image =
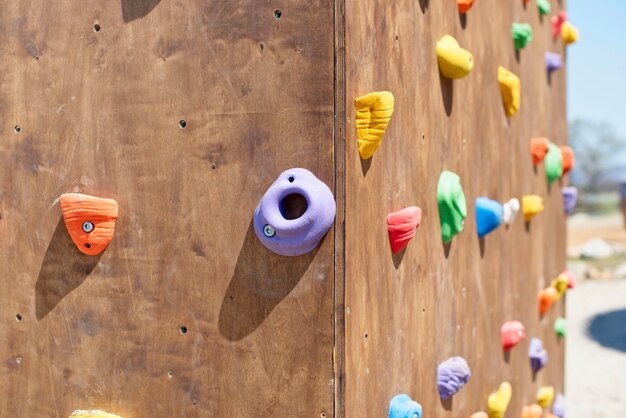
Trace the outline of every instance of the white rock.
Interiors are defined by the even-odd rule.
[[[582,245],[581,250],[581,257],[593,259],[606,258],[613,256],[615,252],[614,246],[604,240],[597,238],[595,238],[588,241]]]

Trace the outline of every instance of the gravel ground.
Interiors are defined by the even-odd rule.
[[[617,418],[626,417],[626,280],[581,281],[576,289],[568,293],[567,300],[568,332],[566,342],[566,382],[567,418]]]

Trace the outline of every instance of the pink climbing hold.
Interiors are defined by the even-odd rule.
[[[563,11],[560,14],[552,17],[552,26],[553,38],[556,40],[561,34],[561,30],[563,23],[567,21],[567,12]]]
[[[409,241],[414,237],[416,230],[419,226],[421,221],[422,211],[419,207],[412,206],[393,213],[388,214],[387,220],[388,226],[390,244],[393,253],[399,253],[407,246]]]
[[[502,325],[501,330],[501,340],[502,346],[505,351],[508,351],[524,339],[526,335],[524,326],[521,322],[517,321],[507,321]]]
[[[576,285],[576,277],[570,270],[566,270],[561,274],[566,277],[567,277],[568,281],[568,288],[570,289],[574,289]]]

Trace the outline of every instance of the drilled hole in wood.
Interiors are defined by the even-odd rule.
[[[23,357],[19,356],[16,358],[16,362],[19,364],[21,364],[22,360],[22,358]]]
[[[286,196],[280,201],[279,205],[279,209],[281,214],[285,219],[289,220],[298,219],[307,211],[308,205],[306,198],[302,195],[298,193],[293,193]]]
[[[326,412],[322,411],[320,414],[320,417],[322,418],[326,418],[327,416]]]
[[[22,321],[22,317],[21,314],[17,313],[19,314],[16,314],[15,318],[17,322],[21,322]]]
[[[364,340],[367,340],[368,339],[368,335],[367,331],[364,335]]]
[[[422,308],[422,312],[425,313],[426,309],[424,308]]]
[[[184,334],[188,333],[186,332],[188,331],[186,326],[181,326],[180,329],[180,333],[184,335]]]
[[[187,125],[187,122],[183,119],[179,121],[179,126],[181,129],[185,129]]]
[[[259,46],[259,48],[262,52],[264,49],[264,45],[262,42]]]
[[[17,124],[14,128],[15,133],[20,133],[21,129],[22,128],[18,125]]]
[[[172,378],[174,374],[172,370],[168,371],[168,378]]]
[[[282,14],[281,10],[278,10],[278,9],[274,11],[274,16],[276,19],[280,19],[282,15]]]
[[[102,27],[98,24],[94,24],[93,28],[95,32],[99,32],[101,28]]]

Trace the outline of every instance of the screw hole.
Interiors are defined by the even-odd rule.
[[[292,183],[295,181],[295,177],[293,176],[289,176],[288,180],[291,184]]]
[[[85,247],[89,249],[90,247],[91,249],[91,244],[87,243],[86,242]]]
[[[264,49],[264,45],[262,42],[259,46],[260,50],[263,51]]]
[[[94,24],[93,28],[95,32],[99,32],[101,28],[102,27],[98,24]]]
[[[181,129],[185,129],[187,125],[187,122],[183,119],[179,121],[179,126]]]
[[[364,335],[364,339],[367,340],[368,339],[368,335],[367,331]]]
[[[15,133],[20,133],[21,129],[22,128],[18,125],[17,124],[14,128]]]
[[[186,326],[181,326],[180,329],[180,333],[184,335],[184,334],[188,333],[186,332],[188,331]]]
[[[326,418],[327,416],[326,412],[322,411],[320,415],[321,418]]]
[[[22,358],[23,357],[19,356],[16,358],[16,362],[19,364],[23,363],[22,362]]]
[[[426,309],[424,308],[422,308],[422,312],[425,313]]]
[[[17,313],[19,314],[16,314],[15,318],[17,322],[21,322],[22,321],[22,317],[21,314]]]
[[[168,377],[171,378],[172,378],[174,374],[172,370],[171,370],[169,371],[168,372]]]
[[[282,15],[282,14],[281,10],[278,10],[278,9],[274,11],[274,16],[276,19],[280,19]]]

